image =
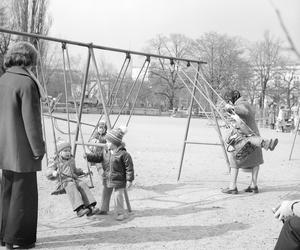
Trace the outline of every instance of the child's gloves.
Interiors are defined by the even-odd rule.
[[[126,187],[128,190],[131,186],[132,188],[132,182],[128,181],[126,183]]]
[[[53,177],[57,177],[58,173],[57,171],[53,171],[52,175]]]
[[[232,113],[233,109],[234,111],[234,106],[230,104],[226,104],[225,106],[225,110],[230,113]]]

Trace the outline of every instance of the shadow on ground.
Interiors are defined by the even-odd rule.
[[[196,240],[209,237],[219,236],[228,232],[229,231],[235,231],[249,229],[249,225],[242,223],[225,223],[227,224],[222,224],[210,226],[186,226],[164,227],[136,227],[124,228],[113,231],[104,231],[92,233],[87,233],[68,235],[60,235],[40,238],[37,245],[37,249],[48,248],[61,248],[81,246],[81,247],[103,243],[126,244],[130,244],[147,242],[162,241],[192,240]]]

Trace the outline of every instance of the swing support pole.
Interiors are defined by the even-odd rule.
[[[183,147],[181,156],[180,161],[179,171],[178,174],[177,181],[179,181],[181,175],[183,160],[184,158],[187,141],[188,134],[189,130],[192,113],[192,109],[193,107],[196,90],[196,85],[193,86],[193,91],[191,96],[191,100],[189,110],[187,122],[184,138]],[[199,67],[198,65],[198,70],[195,79],[195,83],[199,76],[200,65]]]
[[[111,124],[108,112],[107,111],[105,103],[106,103],[103,94],[104,92],[102,86],[100,76],[99,70],[98,69],[96,60],[93,49],[91,46],[89,49],[96,72],[98,84],[99,86],[99,94],[101,99],[104,112],[106,121],[109,130],[110,128],[111,130]]]
[[[88,77],[89,69],[90,64],[91,56],[90,50],[88,50],[88,54],[86,66],[85,71],[84,79],[82,89],[80,104],[79,108],[78,119],[75,134],[75,136],[72,149],[73,149],[72,155],[73,154],[74,158],[76,153],[77,144],[74,142],[78,140],[79,132],[80,125],[81,121],[83,107],[85,94],[87,82]]]
[[[229,160],[225,145],[219,125],[218,120],[216,116],[215,112],[211,104],[210,103],[210,108],[213,116],[218,134],[221,145],[223,150],[222,149],[225,158],[228,169],[229,174],[231,171]],[[208,97],[210,97],[209,92],[209,91],[206,85],[205,84],[205,89]]]
[[[298,133],[300,122],[300,116],[299,111],[300,105],[298,105],[297,111],[298,115],[298,119],[297,124],[295,129],[295,133],[292,146],[291,149],[289,157],[289,160],[291,160],[292,154],[294,149],[295,141],[296,143],[296,138]]]

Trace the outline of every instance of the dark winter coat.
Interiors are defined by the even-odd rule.
[[[28,172],[32,172],[41,170],[41,160],[45,152],[45,148],[43,140],[41,120],[40,99],[38,88],[34,81],[26,69],[16,66],[8,69],[0,78],[0,169],[8,170],[21,173]],[[34,157],[39,157],[38,161]]]
[[[239,115],[239,116],[254,133],[259,136],[259,132],[255,119],[255,111],[252,105],[247,101],[243,98],[239,98],[235,103],[234,105],[234,109],[235,113]],[[246,160],[241,163],[237,162],[233,156],[230,152],[229,157],[231,167],[236,168],[241,168],[245,169],[248,168],[252,168],[259,165],[263,163],[262,149],[258,147],[257,147],[254,152],[250,154]]]
[[[103,171],[103,176],[102,174],[103,179],[106,183],[107,187],[112,188],[126,188],[126,182],[128,181],[132,182],[134,179],[134,171],[132,159],[130,154],[126,150],[124,146],[117,147],[116,153],[112,154],[110,150],[102,149],[102,153],[96,154],[87,154],[87,160],[90,162],[102,163]]]

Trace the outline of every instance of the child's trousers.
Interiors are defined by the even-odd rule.
[[[90,205],[96,205],[96,201],[88,186],[85,182],[81,181],[77,181],[77,185],[76,183],[71,181],[72,182],[68,182],[67,186],[65,188],[67,194],[72,205],[72,207],[74,211],[79,207],[83,205],[86,207]]]
[[[108,188],[105,183],[103,185],[101,201],[101,206],[100,210],[106,212],[110,211],[109,210],[110,201],[113,189],[114,188]]]
[[[117,215],[123,214],[125,213],[124,204],[124,190],[126,189],[122,188],[119,188],[114,190],[114,194],[115,210]]]
[[[262,137],[258,136],[248,136],[250,137],[246,137],[247,142],[248,141],[253,145],[257,147],[261,147],[260,148],[262,147],[262,143],[264,140]]]

